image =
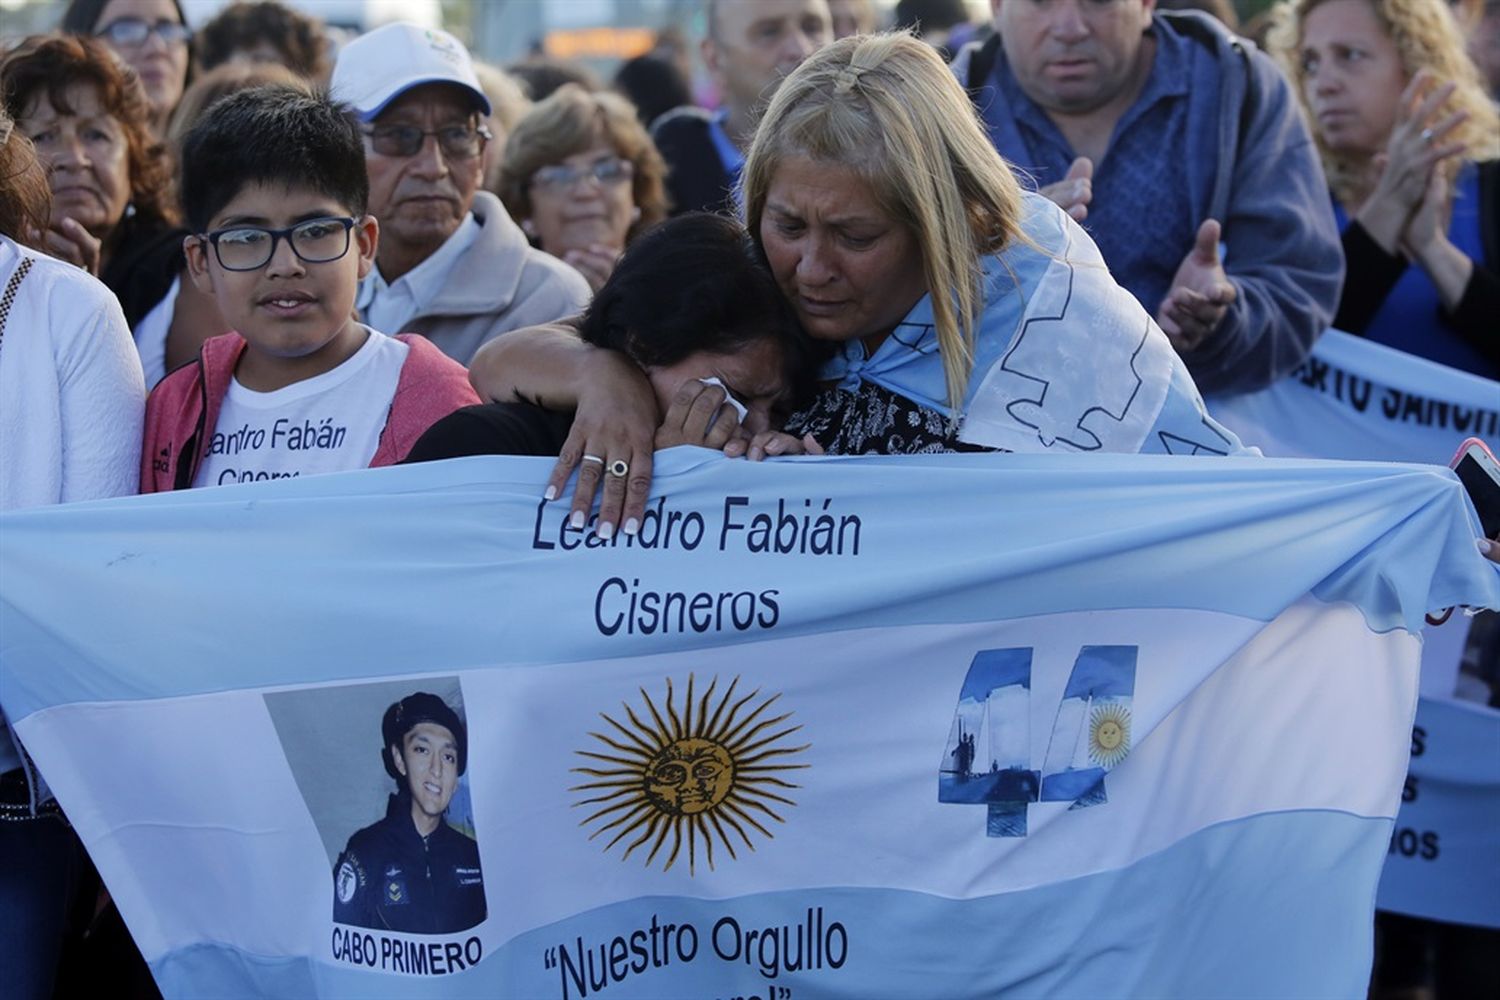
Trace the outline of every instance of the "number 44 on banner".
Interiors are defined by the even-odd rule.
[[[978,651],[964,679],[939,774],[938,799],[945,803],[987,806],[986,834],[992,837],[1022,837],[1027,835],[1027,805],[1032,802],[1071,802],[1074,809],[1106,803],[1105,774],[1125,758],[1130,748],[1131,710],[1138,646],[1098,645],[1082,647],[1075,661],[1055,717],[1040,771],[1033,767],[1030,738],[1032,646]]]

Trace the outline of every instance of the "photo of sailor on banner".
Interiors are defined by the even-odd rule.
[[[334,922],[344,925],[417,934],[449,934],[482,924],[487,912],[483,878],[467,784],[468,742],[458,678],[441,678],[269,693],[264,699],[331,859]]]

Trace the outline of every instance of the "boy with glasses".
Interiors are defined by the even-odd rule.
[[[512,329],[548,322],[580,312],[591,295],[587,282],[572,267],[532,247],[495,195],[480,190],[484,147],[490,136],[483,123],[491,108],[477,80],[467,51],[451,34],[396,22],[359,37],[340,50],[330,84],[333,98],[348,105],[363,124],[371,211],[381,226],[381,240],[373,271],[362,283],[357,302],[362,315],[377,328],[421,332],[453,359],[466,364],[480,345]]]
[[[378,250],[379,226],[367,212],[368,190],[359,124],[331,102],[292,88],[271,87],[241,92],[216,104],[183,142],[181,195],[188,223],[196,234],[184,241],[190,277],[200,290],[211,295],[234,332],[208,339],[197,361],[168,375],[148,399],[141,492],[264,480],[393,464],[436,419],[477,400],[461,367],[418,336],[387,337],[356,321],[353,310],[358,281],[369,272]]]

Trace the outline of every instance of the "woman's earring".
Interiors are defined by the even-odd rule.
[[[642,213],[640,206],[633,206],[631,212],[630,218],[632,223],[638,222],[641,219]]]

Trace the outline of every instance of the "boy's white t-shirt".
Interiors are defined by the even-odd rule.
[[[250,391],[233,378],[219,413],[208,451],[195,476],[193,487],[275,479],[366,468],[374,457],[409,349],[405,343],[366,328],[368,335],[360,349],[342,364],[325,373],[270,392]]]

